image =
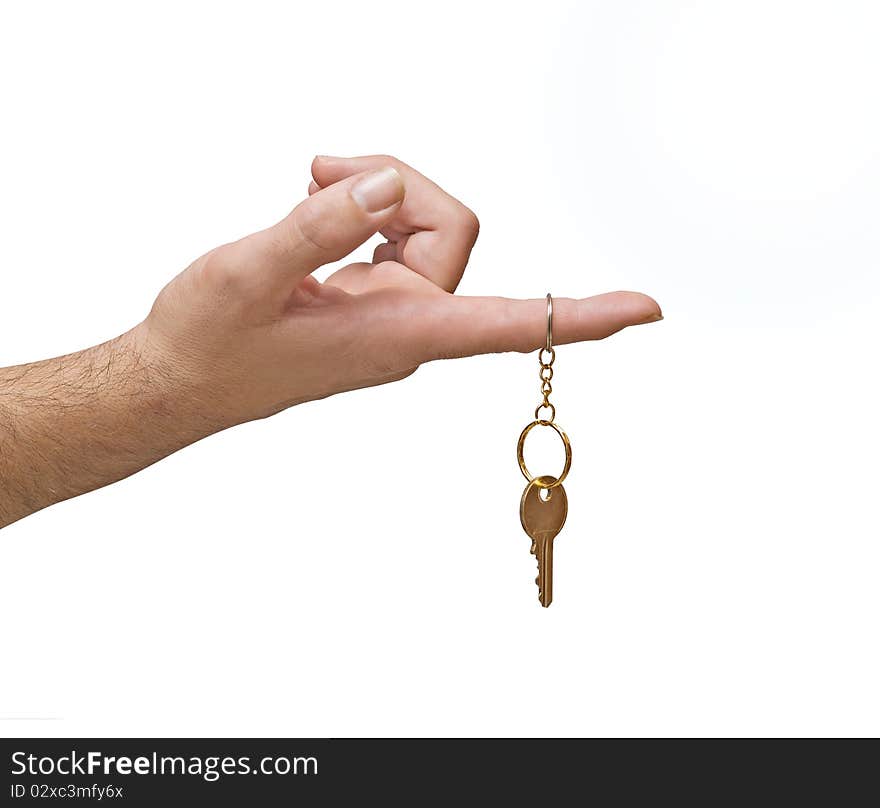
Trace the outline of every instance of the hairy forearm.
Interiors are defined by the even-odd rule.
[[[172,375],[149,356],[136,330],[85,351],[30,364],[0,369],[0,528],[46,506],[118,481],[220,428],[198,414],[204,410]]]

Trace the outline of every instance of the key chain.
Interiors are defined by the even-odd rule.
[[[539,375],[543,400],[535,410],[535,419],[522,430],[517,446],[517,457],[520,468],[528,483],[521,497],[520,516],[523,528],[532,541],[530,552],[536,556],[538,565],[538,575],[536,581],[539,591],[539,601],[543,607],[548,607],[552,601],[553,542],[565,523],[568,507],[566,492],[562,485],[570,470],[572,454],[569,438],[565,432],[555,421],[556,409],[548,399],[552,392],[553,365],[555,358],[552,335],[553,304],[551,294],[546,295],[547,305],[547,322],[546,345],[539,350],[538,358],[540,366]],[[524,447],[527,436],[534,427],[550,427],[557,433],[563,442],[565,453],[564,467],[558,478],[550,475],[533,476],[528,469],[524,460]]]

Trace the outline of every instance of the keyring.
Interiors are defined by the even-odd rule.
[[[517,457],[520,469],[527,480],[538,488],[551,489],[560,485],[568,475],[571,465],[572,453],[570,441],[564,430],[554,422],[542,419],[537,419],[526,426],[520,435],[517,446]],[[560,437],[563,442],[565,453],[565,461],[563,471],[553,483],[547,484],[542,482],[540,477],[533,476],[528,469],[524,460],[524,448],[526,437],[535,426],[552,427]]]
[[[546,297],[547,305],[547,321],[546,344],[546,351],[552,355],[555,359],[555,352],[553,352],[552,331],[553,307],[552,298],[550,293],[547,293]]]
[[[563,483],[567,478],[571,467],[572,449],[568,435],[555,421],[556,409],[550,399],[553,389],[555,350],[553,343],[553,300],[551,294],[546,294],[546,340],[539,344],[538,356],[541,402],[535,410],[534,420],[526,425],[519,437],[517,445],[517,459],[521,472],[528,482],[520,499],[520,520],[524,530],[531,540],[531,553],[537,558],[539,601],[543,607],[549,606],[553,598],[553,541],[564,525],[568,511],[568,497]],[[528,435],[536,427],[551,427],[562,441],[565,456],[563,469],[557,478],[551,475],[532,475],[525,462],[524,449]]]
[[[570,471],[572,453],[569,438],[563,429],[555,423],[556,408],[548,399],[552,392],[553,364],[555,360],[555,350],[553,346],[553,303],[551,293],[546,294],[547,313],[546,344],[540,348],[539,355],[542,402],[535,410],[535,420],[527,425],[521,433],[517,446],[517,457],[520,469],[530,484],[542,489],[551,489],[561,485]],[[535,426],[550,427],[554,429],[564,443],[565,461],[562,473],[551,483],[542,482],[548,475],[534,476],[527,468],[524,458],[524,444],[529,433]],[[540,417],[545,409],[549,417]],[[549,355],[549,360],[545,361],[544,357],[545,353]]]

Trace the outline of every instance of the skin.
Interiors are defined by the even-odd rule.
[[[454,296],[478,234],[478,220],[470,210],[411,167],[387,155],[351,158],[316,157],[308,197],[278,224],[202,255],[162,290],[145,320],[115,340],[66,356],[0,370],[0,527],[52,504],[117,481],[214,432],[340,392],[404,379],[426,361],[496,352],[537,350],[545,341],[546,301]],[[635,292],[616,292],[578,300],[554,297],[554,343],[601,339],[626,327],[663,319],[655,300]],[[372,263],[351,263],[320,284],[310,273],[322,265],[341,260],[378,231],[387,239],[375,249]]]

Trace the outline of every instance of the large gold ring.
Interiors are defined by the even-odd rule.
[[[551,489],[560,485],[565,480],[570,470],[572,454],[569,438],[562,428],[554,422],[542,419],[537,419],[526,426],[520,435],[517,446],[517,457],[520,469],[527,480],[542,489]],[[535,426],[544,426],[553,428],[560,437],[563,442],[565,453],[565,462],[562,472],[555,481],[549,484],[542,483],[539,478],[530,473],[524,461],[524,448],[526,437]]]

